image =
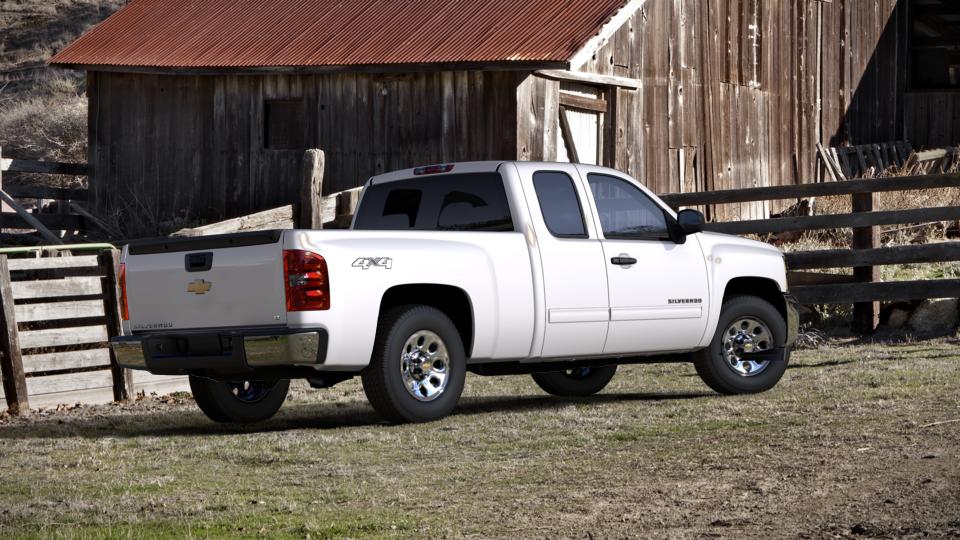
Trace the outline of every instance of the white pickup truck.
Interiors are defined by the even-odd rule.
[[[634,179],[611,169],[573,164],[520,162],[473,162],[422,167],[376,176],[366,183],[351,230],[285,230],[181,239],[162,239],[132,243],[124,249],[121,271],[122,309],[126,335],[111,341],[121,366],[161,374],[187,374],[198,405],[209,418],[223,422],[252,422],[272,417],[283,403],[291,379],[303,379],[322,389],[360,374],[366,395],[376,411],[391,421],[428,421],[451,413],[461,395],[467,371],[483,375],[530,374],[544,391],[561,396],[587,396],[602,390],[622,363],[692,362],[707,385],[724,394],[760,392],[772,388],[784,373],[798,326],[795,301],[787,293],[783,254],[768,244],[702,231],[704,217],[694,209],[676,213]]]

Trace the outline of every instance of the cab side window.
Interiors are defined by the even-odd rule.
[[[666,217],[663,209],[638,188],[625,180],[612,176],[600,174],[588,174],[588,180],[598,211],[604,236],[609,239],[631,239],[664,240],[669,238]]]
[[[567,174],[560,172],[536,172],[533,176],[533,182],[543,217],[548,230],[555,236],[561,238],[587,238],[580,202],[572,179]]]

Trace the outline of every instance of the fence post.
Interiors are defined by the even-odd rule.
[[[98,257],[100,268],[105,272],[101,280],[101,289],[103,293],[104,310],[109,338],[122,335],[122,317],[120,311],[118,287],[119,261],[119,253],[115,250],[103,251]],[[132,388],[132,373],[128,370],[121,368],[118,363],[112,346],[109,350],[111,370],[113,382],[114,401],[123,401],[129,399]]]
[[[10,413],[15,414],[23,413],[29,411],[28,394],[23,367],[21,351],[15,314],[14,301],[6,255],[0,255],[0,316],[0,369],[6,401]]]
[[[879,302],[854,303],[852,328],[854,332],[863,333],[873,333],[879,324]],[[879,227],[874,226],[870,227],[853,228],[852,245],[853,250],[864,249],[873,249],[879,247]],[[851,194],[852,212],[873,212],[877,198],[875,193]],[[875,266],[853,267],[855,279],[859,282],[871,283],[880,281],[879,268]]]
[[[300,192],[299,217],[297,227],[303,229],[322,229],[322,187],[325,163],[325,155],[323,151],[318,149],[310,149],[305,151],[304,160],[304,174]]]

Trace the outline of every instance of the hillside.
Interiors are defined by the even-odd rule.
[[[0,145],[4,155],[22,158],[73,161],[86,161],[86,105],[83,73],[46,67],[46,62],[51,56],[98,22],[111,14],[125,2],[114,0],[61,0],[50,2],[36,0],[0,1]]]

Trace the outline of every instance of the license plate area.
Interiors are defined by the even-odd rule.
[[[148,355],[154,359],[197,357],[228,356],[233,355],[233,339],[228,336],[221,336],[215,335],[184,335],[178,336],[174,335],[151,338],[145,342],[145,349]]]

